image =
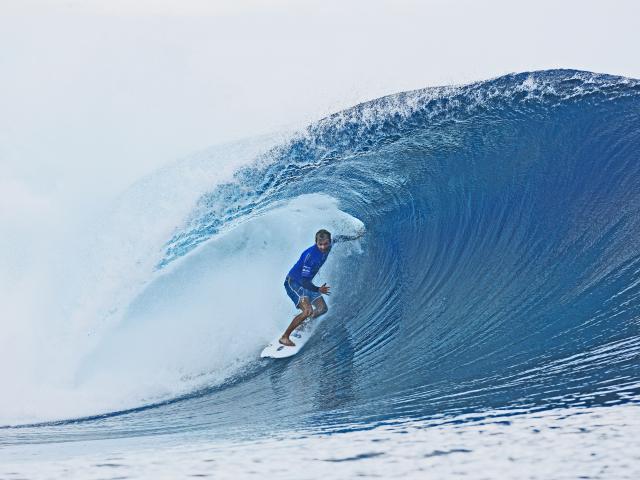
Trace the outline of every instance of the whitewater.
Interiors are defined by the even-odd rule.
[[[159,170],[135,183],[101,214],[89,215],[54,242],[52,261],[24,260],[20,238],[5,235],[0,299],[6,328],[0,340],[0,478],[174,478],[187,475],[300,478],[369,476],[507,478],[637,478],[640,473],[640,179],[640,80],[569,69],[513,74],[482,82],[398,93],[360,104],[295,131],[215,146]],[[330,283],[329,313],[301,354],[287,360],[259,359],[260,350],[287,325],[295,313],[281,285],[288,270],[320,227],[345,236],[365,232],[359,240],[336,245],[315,283]]]

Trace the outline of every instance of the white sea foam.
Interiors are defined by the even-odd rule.
[[[172,265],[150,283],[131,305],[117,328],[104,335],[96,349],[85,358],[75,380],[78,387],[100,392],[103,399],[118,394],[111,401],[126,399],[132,405],[144,399],[148,401],[185,392],[205,382],[216,383],[256,358],[259,351],[274,335],[285,328],[295,311],[284,293],[282,284],[287,271],[302,249],[313,243],[313,232],[323,227],[342,233],[352,233],[362,227],[359,221],[340,211],[335,200],[327,196],[310,195],[297,198],[240,224],[233,229],[218,235]],[[324,275],[329,275],[338,251],[327,265]]]
[[[201,386],[220,382],[257,358],[260,349],[287,325],[295,311],[284,293],[282,283],[287,271],[301,251],[313,242],[313,233],[320,228],[328,228],[337,233],[351,234],[362,228],[362,223],[340,210],[334,198],[321,195],[306,195],[280,204],[217,235],[151,278],[137,291],[131,275],[123,277],[136,294],[130,304],[122,305],[122,297],[113,296],[114,310],[108,326],[101,325],[106,320],[94,311],[95,324],[84,325],[79,319],[76,331],[65,330],[56,335],[50,330],[49,343],[75,351],[46,349],[35,356],[44,365],[32,365],[35,371],[31,378],[23,378],[22,391],[10,389],[3,399],[2,423],[70,418],[135,407],[179,395]],[[328,276],[341,249],[336,250],[322,273]],[[116,276],[106,279],[109,288],[98,292],[113,292],[118,286]],[[128,244],[124,249],[136,261]],[[46,377],[40,374],[44,369],[52,374]],[[23,348],[38,349],[36,344]],[[115,311],[118,303],[123,311]]]
[[[3,334],[0,338],[0,372],[4,393],[0,398],[0,425],[70,418],[134,407],[225,378],[252,359],[261,345],[286,323],[291,313],[281,283],[298,250],[313,242],[314,227],[351,228],[359,222],[340,211],[335,201],[325,196],[305,197],[275,206],[262,215],[244,219],[159,273],[155,267],[164,255],[165,243],[182,227],[201,195],[223,182],[230,181],[239,167],[250,163],[284,138],[278,135],[216,147],[169,166],[133,185],[108,209],[69,205],[31,190],[14,180],[3,180],[0,211],[0,267],[0,303]]]

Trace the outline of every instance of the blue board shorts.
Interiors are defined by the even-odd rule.
[[[312,304],[314,302],[323,295],[319,292],[316,292],[306,289],[300,284],[295,280],[290,277],[285,278],[284,286],[287,294],[291,299],[296,307],[297,309],[299,304],[302,297],[307,297]]]

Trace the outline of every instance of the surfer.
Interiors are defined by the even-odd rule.
[[[287,346],[296,346],[289,337],[294,330],[298,327],[308,318],[314,319],[326,313],[328,309],[322,295],[330,295],[330,287],[325,283],[321,286],[316,286],[311,281],[325,262],[330,252],[332,245],[331,232],[321,228],[315,235],[315,244],[304,251],[296,263],[289,272],[284,283],[285,290],[297,308],[302,311],[294,318],[280,339],[280,343]],[[353,240],[361,236],[361,234],[354,237],[337,236],[334,241]]]

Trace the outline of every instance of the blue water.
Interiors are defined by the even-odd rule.
[[[93,439],[183,434],[192,437],[251,438],[309,427],[329,432],[364,429],[402,419],[480,418],[489,410],[541,411],[567,407],[610,406],[640,401],[640,81],[568,69],[510,75],[461,87],[433,88],[383,97],[331,116],[257,156],[254,162],[237,170],[232,180],[215,186],[200,198],[188,217],[165,239],[162,256],[154,266],[155,275],[180,271],[188,284],[189,261],[219,234],[304,194],[319,194],[337,200],[340,210],[362,221],[367,229],[357,254],[343,255],[331,272],[332,295],[329,314],[305,349],[292,359],[276,361],[255,357],[221,383],[214,383],[162,400],[75,419],[2,427],[0,434],[2,444],[74,441]],[[258,270],[252,281],[282,283],[282,278],[262,278]],[[133,308],[143,308],[145,301],[133,299]],[[238,324],[238,333],[252,326]]]

